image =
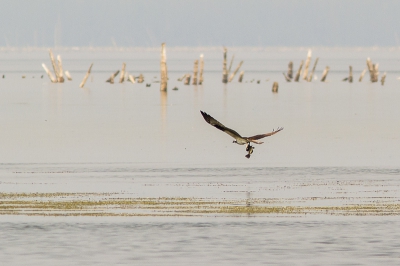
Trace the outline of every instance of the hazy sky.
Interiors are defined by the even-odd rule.
[[[249,0],[245,1],[233,0],[171,0],[167,1],[155,0],[87,0],[70,0],[66,1],[54,0],[0,0],[1,5],[0,14],[0,46],[124,46],[157,46],[164,41],[170,46],[346,46],[400,46],[400,1],[392,0],[313,0],[307,1],[291,0]]]

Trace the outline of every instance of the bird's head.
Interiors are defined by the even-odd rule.
[[[234,139],[233,143],[237,143],[236,139],[235,141]]]

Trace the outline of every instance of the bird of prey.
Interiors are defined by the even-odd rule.
[[[225,126],[215,119],[208,114],[202,111],[200,111],[202,115],[206,122],[220,130],[226,133],[235,139],[233,142],[234,143],[241,145],[247,144],[246,149],[248,153],[245,158],[250,158],[250,156],[253,152],[254,147],[249,144],[251,143],[262,144],[263,142],[257,140],[264,138],[265,137],[271,136],[279,132],[284,129],[281,127],[279,127],[271,132],[263,134],[261,134],[249,137],[243,137],[238,133],[236,131]]]

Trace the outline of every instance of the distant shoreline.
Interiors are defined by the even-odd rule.
[[[339,50],[356,51],[400,51],[400,46],[369,46],[361,47],[363,46],[346,47],[332,46],[334,47],[326,46],[292,46],[294,47],[286,46],[226,46],[231,51],[281,51],[307,51],[308,49],[319,50],[334,50],[341,51]],[[0,48],[0,52],[10,52],[33,51],[47,51],[49,48],[57,51],[118,51],[122,52],[131,51],[160,51],[160,46],[152,47],[125,47],[103,46],[85,46],[77,47],[79,46],[37,47],[31,47],[27,46],[23,47],[2,46]],[[170,51],[220,51],[224,47],[223,45],[219,46],[168,46],[168,43],[166,48]]]

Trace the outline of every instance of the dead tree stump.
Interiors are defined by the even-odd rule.
[[[43,62],[42,65],[42,66],[49,77],[52,83],[56,83],[57,81],[57,79],[53,77],[52,73],[50,71]],[[5,77],[3,74],[3,78]]]
[[[325,82],[326,78],[330,68],[329,67],[328,65],[324,70],[322,75],[321,82]]]
[[[121,72],[120,76],[119,83],[123,83],[125,79],[125,75],[126,63],[123,63],[122,65]]]
[[[291,60],[288,65],[287,79],[288,78],[291,80],[293,77],[293,63]]]
[[[381,80],[381,85],[384,85],[386,77],[386,72],[382,75]]]
[[[232,67],[235,56],[234,54],[231,59],[229,67],[227,71],[228,77],[229,75],[229,74],[231,71],[231,67]]]
[[[69,71],[65,71],[65,75],[67,78],[67,79],[71,81],[72,79],[71,75],[70,75]]]
[[[308,74],[309,66],[311,59],[311,54],[312,54],[311,50],[309,50],[307,56],[306,63],[305,61],[305,66],[303,74],[303,80],[308,80]]]
[[[291,82],[291,80],[284,72],[282,73],[284,77],[287,82]]]
[[[299,81],[300,76],[302,68],[304,61],[302,60],[300,64],[299,68],[296,74],[295,79],[294,81],[297,82]]]
[[[167,84],[168,76],[167,71],[166,54],[166,50],[165,43],[162,43],[161,52],[160,69],[161,75],[160,90],[162,91],[166,91],[167,89]]]
[[[203,76],[204,66],[204,56],[202,53],[200,56],[200,66],[199,81],[199,85],[203,85],[202,84],[204,80]]]
[[[228,82],[231,82],[238,71],[243,63],[243,62],[242,60],[234,71],[229,78]]]
[[[85,76],[80,85],[80,88],[83,88],[86,82],[86,81],[88,78],[91,72],[91,69],[93,65],[93,63],[92,63],[87,72]]]
[[[272,92],[277,93],[278,92],[278,88],[279,88],[278,82],[274,82],[272,88]]]
[[[348,79],[349,83],[352,83],[353,81],[353,75],[352,66],[349,66],[349,78]]]
[[[318,64],[319,57],[317,57],[315,61],[314,65],[309,77],[308,78],[308,82],[311,82],[316,68],[317,62]]]
[[[133,82],[131,83],[136,83],[135,78],[134,76],[130,75],[128,75],[128,81]]]
[[[51,62],[53,67],[54,73],[56,77],[57,83],[59,80],[59,73],[58,68],[55,61],[54,56],[51,49],[49,49],[49,53]]]
[[[241,83],[243,79],[244,73],[244,71],[241,71],[239,75],[238,82],[240,82]]]
[[[373,64],[370,58],[367,58],[367,65],[370,75],[370,81],[372,82],[376,82],[378,81],[379,71],[378,73],[379,64]]]
[[[379,77],[379,70],[378,72],[379,67],[379,63],[375,64],[373,66],[373,78],[372,82],[377,82]]]
[[[359,78],[359,82],[361,82],[367,70],[367,68],[363,70]]]
[[[65,79],[64,80],[63,74],[63,70],[61,56],[59,55],[57,56],[58,66],[58,82],[63,83]]]
[[[114,84],[114,80],[117,75],[119,74],[120,70],[117,70],[116,72],[112,74],[108,80],[105,81],[108,82],[111,84]]]
[[[223,83],[227,83],[228,82],[228,78],[227,63],[227,48],[224,47],[223,62],[223,70],[222,81]]]
[[[195,60],[194,63],[193,78],[192,84],[195,85],[197,85],[198,81],[197,79],[198,69],[198,60]]]
[[[187,74],[184,82],[184,85],[190,85],[191,75],[189,74]]]

